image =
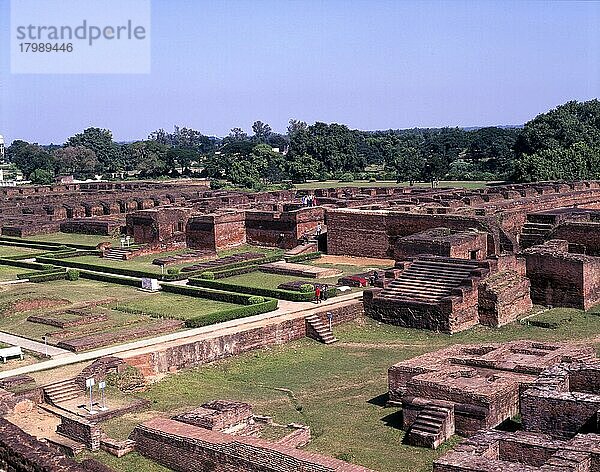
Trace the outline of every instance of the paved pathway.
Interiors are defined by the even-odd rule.
[[[0,342],[15,346],[19,346],[24,349],[44,355],[55,356],[65,354],[72,354],[70,351],[42,343],[18,336],[2,332],[0,332]]]
[[[292,302],[280,300],[278,309],[268,313],[238,319],[203,327],[191,329],[119,345],[81,353],[74,353],[63,350],[53,359],[14,369],[0,372],[0,379],[13,376],[51,369],[75,363],[91,361],[101,357],[118,354],[122,357],[130,357],[135,349],[135,355],[144,352],[151,352],[156,350],[156,345],[163,345],[168,344],[175,345],[193,342],[191,338],[204,339],[227,333],[233,333],[260,326],[288,318],[305,317],[317,310],[322,310],[328,306],[334,306],[347,301],[360,298],[363,292],[354,292],[329,299],[319,304],[312,302]]]

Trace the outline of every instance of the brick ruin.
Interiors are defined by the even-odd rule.
[[[309,429],[300,425],[279,426],[292,431],[278,440],[270,441],[260,438],[260,429],[266,425],[273,427],[274,423],[267,417],[258,417],[252,414],[252,407],[245,403],[225,401],[215,401],[203,405],[198,409],[175,416],[171,419],[157,418],[145,422],[137,426],[130,437],[135,443],[135,449],[141,454],[176,471],[186,472],[192,470],[255,472],[369,472],[369,469],[325,456],[300,450],[295,448],[306,444],[310,438]]]
[[[572,362],[558,363],[541,372],[534,382],[520,392],[521,429],[513,432],[493,430],[480,431],[434,462],[434,472],[490,472],[500,470],[504,471],[547,472],[600,472],[600,431],[599,426],[600,394],[600,365],[597,360],[580,361],[572,358]]]
[[[208,189],[205,182],[185,181],[164,183],[150,182],[69,184],[44,187],[1,188],[0,219],[3,235],[22,235],[59,231],[108,234],[116,231],[127,234],[145,246],[123,254],[111,254],[120,259],[185,247],[209,255],[219,250],[247,244],[297,250],[305,238],[313,238],[319,223],[324,233],[318,241],[318,248],[335,255],[395,258],[394,277],[385,277],[376,289],[365,293],[365,310],[368,316],[395,325],[453,333],[481,324],[494,327],[512,322],[534,304],[587,309],[599,302],[600,259],[600,182],[590,181],[491,186],[479,189],[397,187],[393,188],[347,188],[249,193]],[[318,206],[304,207],[300,198],[309,192],[315,195]],[[316,249],[317,240],[305,247]]]
[[[471,436],[478,430],[496,427],[521,412],[525,415],[524,397],[521,393],[542,380],[545,370],[565,362],[588,362],[596,357],[593,347],[575,346],[566,344],[525,341],[515,341],[510,343],[477,345],[457,345],[395,364],[388,370],[389,394],[389,404],[402,406],[403,426],[407,431],[407,441],[413,445],[436,448],[454,433],[464,436]],[[530,408],[533,415],[543,415],[543,405]]]

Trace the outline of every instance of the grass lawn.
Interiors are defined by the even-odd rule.
[[[309,190],[323,188],[356,187],[364,187],[368,188],[379,187],[401,187],[409,186],[409,182],[403,182],[399,183],[395,181],[380,181],[372,182],[364,180],[358,180],[351,182],[341,182],[338,180],[330,180],[328,181],[313,181],[294,185],[295,189]],[[439,181],[439,187],[453,187],[475,189],[485,187],[488,182],[484,181]],[[415,182],[413,186],[431,188],[431,182]]]
[[[5,257],[21,255],[30,255],[33,257],[47,251],[30,248],[16,246],[6,245],[2,245],[0,242],[0,257]]]
[[[145,311],[152,313],[161,313],[165,317],[180,319],[184,320],[201,316],[208,315],[212,313],[239,307],[240,305],[170,293],[159,293],[146,297],[128,301],[124,303],[119,303],[119,307]]]
[[[99,267],[122,268],[145,271],[151,273],[160,274],[161,270],[160,266],[151,263],[154,259],[183,253],[189,251],[184,249],[136,257],[126,261],[117,261],[103,258],[96,256],[83,256],[64,259],[66,261],[78,262],[96,265]],[[267,255],[282,253],[283,251],[270,248],[262,248],[254,246],[244,246],[219,252],[219,257],[222,257],[243,252],[255,252],[264,253]],[[165,268],[165,272],[171,268],[176,268],[180,269],[184,267],[193,265],[196,262],[185,262],[185,263],[169,265]]]
[[[61,243],[65,245],[74,244],[78,244],[91,245],[95,246],[101,242],[110,241],[115,245],[119,245],[119,239],[106,235],[93,235],[73,233],[67,233],[57,232],[59,233],[42,234],[23,238],[27,240],[39,242],[46,242]]]
[[[0,265],[0,281],[4,282],[5,281],[16,280],[18,274],[23,273],[28,271],[28,269],[15,267],[10,266]]]
[[[285,282],[299,281],[314,282],[332,285],[336,285],[339,278],[343,275],[350,275],[364,272],[370,268],[377,267],[377,265],[361,266],[346,264],[334,264],[320,263],[318,259],[303,264],[321,267],[334,268],[342,272],[342,275],[332,277],[315,279],[308,277],[301,277],[267,273],[258,271],[221,279],[219,281],[243,286],[259,288],[276,289],[281,284]],[[365,289],[364,288],[352,288],[353,291]]]
[[[124,439],[139,422],[160,415],[165,416],[197,407],[204,402],[215,399],[227,399],[251,402],[256,413],[270,415],[279,423],[296,422],[307,424],[312,428],[313,439],[306,449],[332,456],[344,456],[357,463],[381,472],[430,472],[432,461],[450,448],[459,438],[453,440],[436,451],[401,444],[405,433],[400,429],[400,409],[383,407],[387,390],[387,370],[392,364],[426,352],[457,343],[500,342],[518,339],[556,340],[595,338],[594,345],[600,343],[600,310],[584,313],[578,310],[554,309],[539,315],[535,319],[558,322],[559,329],[547,329],[515,323],[498,329],[479,327],[459,334],[451,335],[394,327],[369,320],[346,324],[335,329],[335,335],[341,341],[328,347],[308,339],[245,354],[209,365],[170,375],[138,395],[153,401],[150,411],[129,414],[102,424],[110,436]],[[117,462],[107,458],[108,463],[123,471],[141,470],[145,465],[137,456],[126,456]],[[284,393],[280,388],[290,389],[293,394]]]
[[[13,334],[41,341],[43,334],[60,332],[59,328],[27,321],[27,317],[34,314],[39,315],[69,307],[82,302],[114,299],[125,302],[131,299],[141,299],[152,295],[138,290],[132,287],[80,279],[74,282],[60,280],[36,284],[27,283],[2,287],[0,294],[0,308],[8,308],[7,312],[0,316],[0,330]],[[136,321],[139,315],[132,315],[110,310],[109,321],[91,325],[84,325],[70,329],[85,335],[85,331],[94,328],[110,330],[117,326],[124,326]],[[28,299],[51,299],[57,301],[56,306],[27,311],[15,311],[10,308],[11,304]]]

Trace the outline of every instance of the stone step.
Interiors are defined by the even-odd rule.
[[[451,286],[444,287],[428,286],[423,284],[419,285],[411,284],[400,283],[391,287],[389,286],[384,290],[386,293],[395,292],[420,293],[427,294],[431,294],[450,293],[453,287]]]

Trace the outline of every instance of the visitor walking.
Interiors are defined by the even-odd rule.
[[[329,290],[328,284],[326,284],[323,286],[323,290],[322,295],[323,300],[327,300],[328,298],[328,288]]]
[[[316,230],[316,236],[319,237],[321,235],[322,231],[322,227],[320,223],[320,221],[317,225]]]
[[[317,285],[315,289],[315,296],[316,302],[317,304],[321,302],[321,290],[320,286]]]

